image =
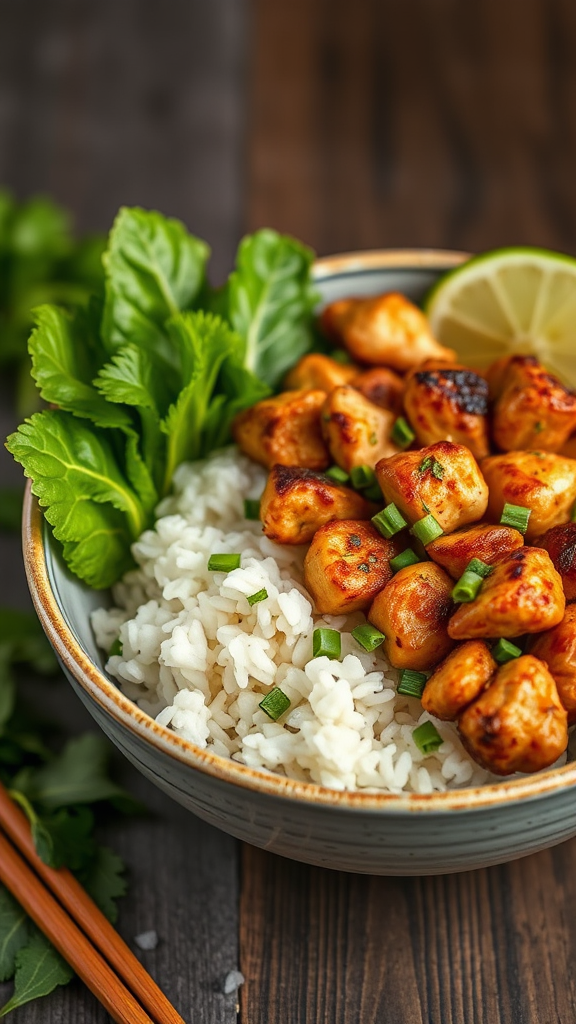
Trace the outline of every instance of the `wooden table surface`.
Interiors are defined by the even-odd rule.
[[[0,180],[22,196],[44,190],[72,208],[81,229],[106,229],[120,203],[140,203],[179,217],[212,244],[214,281],[226,273],[241,232],[267,224],[301,237],[322,253],[370,247],[423,246],[480,249],[505,244],[535,244],[576,252],[576,6],[572,0],[354,0],[162,0],[0,0]],[[121,908],[119,927],[126,940],[151,927],[161,936],[157,951],[139,954],[188,1022],[230,1024],[237,1019],[236,997],[223,995],[223,977],[233,968],[244,972],[238,1020],[245,1024],[570,1024],[575,1021],[576,841],[510,865],[456,876],[414,879],[370,878],[309,868],[239,844],[173,805],[130,769],[119,769],[154,812],[150,819],[111,826],[109,837],[130,864],[131,886]],[[99,1024],[108,1018],[79,982],[13,1014],[14,1024]],[[0,538],[1,571],[15,602],[26,601],[17,541]],[[48,699],[75,729],[90,723],[64,683]],[[13,419],[4,387],[0,427],[7,430]],[[0,462],[1,480],[18,478],[6,455]]]

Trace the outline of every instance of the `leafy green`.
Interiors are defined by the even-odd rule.
[[[27,943],[29,932],[29,920],[24,910],[4,887],[0,885],[0,982],[5,982],[13,976],[16,968],[16,957],[19,951]]]
[[[78,877],[91,897],[105,915],[112,923],[116,922],[118,911],[116,901],[125,894],[127,887],[125,877],[125,868],[122,859],[108,847],[99,845],[96,850],[95,856],[83,870],[78,872]]]
[[[14,993],[12,997],[0,1010],[0,1017],[5,1016],[12,1011],[30,1001],[49,994],[58,986],[67,984],[73,978],[74,972],[49,941],[39,930],[35,929],[26,945],[20,948],[15,957]]]

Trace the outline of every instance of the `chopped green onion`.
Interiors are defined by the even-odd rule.
[[[250,606],[252,606],[268,598],[268,594],[267,589],[263,588],[255,593],[247,597],[247,600]]]
[[[398,417],[394,424],[390,435],[393,442],[401,449],[406,449],[414,440],[416,435],[404,417]]]
[[[467,603],[473,601],[476,597],[483,583],[483,577],[477,573],[466,569],[453,588],[451,594],[453,601],[457,603]]]
[[[339,349],[333,350],[330,354],[330,358],[337,362],[341,364],[346,365],[351,363],[351,358],[349,354],[346,350]]]
[[[248,520],[259,520],[260,516],[260,499],[244,499],[244,517]]]
[[[277,721],[286,711],[290,706],[291,702],[285,693],[279,687],[273,687],[266,695],[260,703],[259,706],[273,721]]]
[[[529,520],[531,513],[531,509],[521,506],[514,505],[509,503],[505,503],[500,522],[501,525],[509,526],[524,534],[527,529]]]
[[[341,655],[341,634],[336,630],[322,627],[314,630],[313,635],[313,658],[324,656],[337,661]]]
[[[367,623],[356,627],[352,630],[351,634],[360,646],[365,650],[369,652],[373,651],[383,643],[386,638],[379,630]]]
[[[428,675],[425,673],[419,672],[409,669],[405,669],[400,672],[400,681],[396,692],[403,695],[421,698],[427,681]]]
[[[110,648],[109,653],[109,657],[122,655],[123,651],[123,645],[119,637],[117,637]]]
[[[390,538],[403,529],[408,525],[394,503],[391,503],[375,516],[371,520],[376,529],[386,538]]]
[[[365,498],[371,501],[382,504],[384,499],[381,489],[378,483],[376,483],[370,487],[365,489],[363,493]]]
[[[409,532],[425,545],[429,544],[443,534],[444,531],[432,514],[429,514],[416,522]]]
[[[492,649],[491,653],[493,657],[499,664],[503,664],[522,655],[522,650],[514,644],[503,638],[501,638]]]
[[[348,482],[350,478],[348,473],[340,467],[335,465],[326,470],[324,475],[337,483],[344,484]]]
[[[429,754],[435,752],[442,745],[443,740],[438,731],[432,722],[427,721],[412,731],[412,737],[419,750],[424,754]]]
[[[473,558],[466,567],[466,571],[470,571],[475,573],[483,578],[487,578],[493,571],[494,567],[477,558]]]
[[[208,562],[208,571],[214,571],[229,572],[240,567],[241,559],[241,554],[236,554],[220,553],[211,555]]]
[[[411,548],[408,548],[390,560],[390,566],[394,573],[401,569],[420,562],[421,560]]]
[[[350,476],[353,486],[357,489],[363,489],[372,486],[376,481],[376,477],[374,471],[370,466],[363,464],[363,465],[352,467]]]
[[[427,456],[418,467],[418,470],[421,474],[428,470],[430,470],[432,474],[436,479],[441,480],[444,474],[444,467],[434,456]]]

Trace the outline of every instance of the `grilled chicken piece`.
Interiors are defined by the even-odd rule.
[[[378,460],[398,452],[398,448],[390,439],[390,433],[396,417],[391,411],[380,408],[369,401],[352,386],[343,386],[335,389],[327,396],[323,405],[321,415],[323,434],[333,459],[336,463],[348,472],[355,466],[367,465],[373,468]]]
[[[532,655],[526,655],[511,661],[499,668],[492,683],[459,717],[458,727],[463,743],[473,758],[485,768],[497,774],[506,775],[516,772],[534,772],[552,765],[566,749],[568,743],[567,714],[560,701],[554,679],[544,663]]]
[[[321,409],[326,397],[325,392],[319,390],[299,391],[289,391],[261,401],[237,415],[233,423],[232,434],[240,449],[256,461],[269,468],[276,464],[302,467],[319,470],[329,467],[330,457],[322,436],[320,417]]]
[[[576,601],[576,522],[571,522],[552,528],[540,539],[540,545],[543,549],[547,550],[554,565],[561,578],[565,595],[567,601]]]
[[[390,662],[395,668],[429,669],[445,657],[454,645],[447,632],[447,625],[453,606],[451,598],[452,580],[440,567],[431,562],[425,562],[412,565],[398,571],[392,579],[376,597],[367,614],[367,619],[386,636],[383,647]]]
[[[488,387],[486,380],[466,367],[444,364],[433,368],[417,368],[408,375],[404,395],[404,405],[407,415],[421,445],[430,445],[442,439],[466,445],[477,459],[485,458],[490,452],[489,445],[487,411]]]
[[[386,367],[375,367],[355,377],[349,382],[371,402],[381,408],[388,409],[399,415],[402,410],[404,385],[403,379],[392,370]]]
[[[376,465],[376,475],[387,502],[394,502],[404,517],[413,523],[431,513],[446,533],[451,532],[459,527],[481,519],[486,510],[488,499],[488,489],[473,455],[466,447],[443,441],[418,451],[401,453],[392,457],[383,459]]]
[[[523,546],[524,541],[521,533],[507,526],[494,526],[486,524],[478,524],[441,536],[426,547],[427,554],[436,562],[445,568],[454,579],[459,579],[472,559],[477,558],[489,565],[496,564],[513,551]]]
[[[498,394],[493,411],[493,435],[496,445],[504,451],[537,448],[555,453],[562,447],[576,427],[576,395],[551,374],[532,356],[512,356],[504,365],[500,362],[492,376],[493,388]]]
[[[576,434],[572,434],[568,439],[562,446],[559,450],[559,454],[568,458],[576,459]]]
[[[440,720],[454,721],[463,710],[483,692],[498,667],[491,654],[487,644],[480,640],[470,640],[457,647],[435,670],[428,680],[422,695],[422,705],[425,710]]]
[[[352,379],[358,376],[359,368],[351,364],[342,364],[327,356],[315,352],[302,357],[290,371],[285,379],[284,383],[285,389],[296,389],[321,390],[328,393],[336,387],[350,383]]]
[[[369,520],[377,508],[353,490],[334,484],[326,477],[306,469],[277,465],[272,468],[261,500],[260,511],[264,534],[270,539],[283,544],[302,544],[311,541],[317,529],[329,522],[348,519]]]
[[[532,655],[546,663],[555,681],[561,703],[568,713],[568,721],[570,725],[576,723],[576,605],[570,605],[566,609],[562,622],[552,629],[537,636],[529,649]]]
[[[304,583],[312,596],[317,612],[337,615],[368,608],[376,594],[389,582],[393,575],[389,560],[399,553],[401,545],[397,542],[383,538],[369,522],[347,520],[329,523],[318,530],[315,534],[304,561]]]
[[[477,638],[516,637],[524,633],[534,633],[551,628],[561,622],[565,608],[565,601],[561,579],[553,565],[547,552],[538,548],[522,547],[510,554],[494,567],[493,571],[484,581],[478,595],[473,601],[461,604],[450,620],[448,631],[451,637],[457,640]]]
[[[516,451],[490,457],[482,461],[481,469],[489,489],[487,518],[495,522],[500,520],[505,502],[532,509],[525,537],[526,541],[532,541],[540,537],[551,528],[569,521],[570,513],[576,499],[576,460],[568,459],[556,454],[539,451]]]
[[[374,365],[383,364],[401,371],[410,369],[428,358],[445,358],[451,361],[455,360],[455,352],[441,346],[432,334],[428,321],[422,312],[403,295],[396,293],[389,293],[375,297],[338,300],[326,307],[321,316],[321,326],[328,335],[342,341],[355,360]]]

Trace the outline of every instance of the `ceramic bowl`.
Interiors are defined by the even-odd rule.
[[[199,748],[159,725],[123,695],[102,669],[105,659],[95,644],[88,621],[91,610],[103,602],[104,594],[93,592],[66,572],[35,500],[28,491],[24,512],[24,555],[31,593],[40,619],[72,686],[101,728],[129,760],[160,789],[203,819],[238,838],[281,855],[325,867],[365,873],[396,875],[444,873],[486,866],[530,854],[576,835],[576,764],[487,786],[424,796],[340,792],[253,770]],[[381,251],[338,256],[317,260],[314,277],[324,302],[347,296],[398,290],[419,301],[441,272],[465,259],[462,253],[426,251]]]

